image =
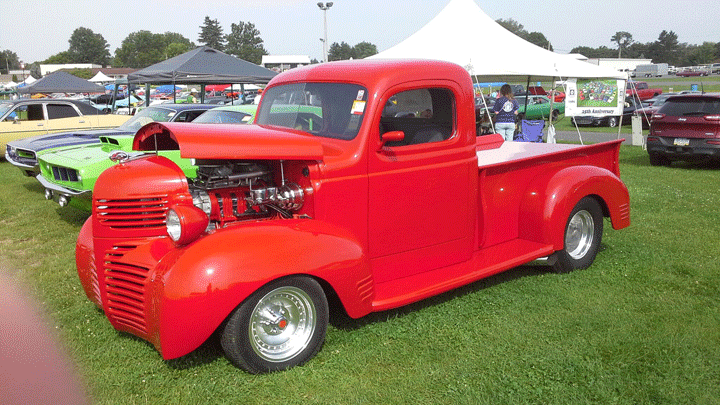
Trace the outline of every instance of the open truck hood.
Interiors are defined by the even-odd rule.
[[[254,125],[203,124],[181,123],[150,123],[141,128],[134,137],[133,150],[140,151],[171,150],[179,149],[183,158],[208,159],[300,160],[323,160],[323,146],[318,138],[291,130],[282,130]]]

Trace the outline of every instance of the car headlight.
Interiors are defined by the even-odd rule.
[[[207,229],[209,221],[209,217],[200,209],[194,206],[177,205],[167,211],[166,216],[166,229],[169,236],[172,240],[178,244],[183,245],[187,244],[195,240]]]

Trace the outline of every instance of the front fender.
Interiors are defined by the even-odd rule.
[[[205,341],[240,303],[262,286],[273,280],[291,275],[304,274],[324,280],[334,289],[350,316],[357,317],[370,313],[373,294],[371,273],[364,249],[350,233],[338,227],[314,220],[278,220],[261,223],[253,222],[235,225],[212,233],[183,248],[175,249],[162,258],[152,281],[154,285],[153,310],[157,331],[153,340],[165,359],[175,358],[189,353]]]
[[[553,245],[555,250],[563,249],[566,222],[571,211],[580,200],[587,196],[596,196],[603,209],[605,216],[610,216],[613,228],[622,229],[630,225],[629,210],[629,192],[623,182],[612,171],[596,166],[571,166],[550,174],[541,174],[533,180],[527,190],[520,209],[519,234],[520,238]]]

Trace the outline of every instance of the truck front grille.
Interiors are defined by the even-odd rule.
[[[115,229],[131,229],[135,228],[150,229],[164,229],[165,225],[165,215],[168,208],[168,201],[167,196],[157,196],[139,199],[119,199],[115,200],[101,199],[95,201],[96,209],[96,219],[104,226]]]
[[[145,267],[129,263],[123,256],[136,248],[139,243],[126,242],[115,245],[105,253],[104,262],[104,281],[107,300],[106,313],[111,321],[141,336],[147,335],[147,312],[146,291],[149,269]]]

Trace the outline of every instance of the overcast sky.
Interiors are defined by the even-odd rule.
[[[68,40],[76,28],[84,27],[102,35],[109,44],[111,56],[130,33],[146,29],[154,33],[177,32],[199,45],[198,36],[205,16],[218,20],[226,34],[230,32],[230,25],[240,21],[253,23],[259,31],[269,54],[305,55],[322,60],[323,13],[313,0],[2,0],[3,22],[0,26],[0,50],[10,49],[25,63],[37,62],[69,48]],[[717,0],[508,0],[504,1],[474,0],[494,20],[512,18],[524,26],[527,31],[544,33],[558,53],[566,53],[576,46],[617,47],[609,40],[615,32],[624,31],[631,33],[634,40],[645,43],[655,41],[662,30],[675,31],[681,43],[695,44],[720,41],[720,25],[717,19],[720,6]],[[327,13],[329,43],[345,41],[352,46],[363,41],[375,44],[379,51],[389,48],[408,37],[429,22],[450,0],[336,0]],[[457,38],[480,46],[490,38]]]

